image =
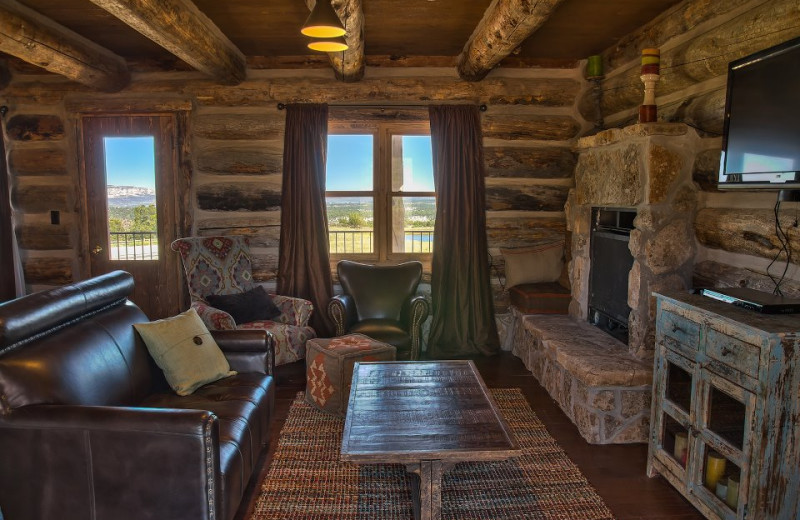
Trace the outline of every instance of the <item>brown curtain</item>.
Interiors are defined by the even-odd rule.
[[[482,139],[478,107],[469,105],[429,106],[434,173],[437,201],[431,285],[432,295],[432,319],[428,350],[429,357],[438,358],[464,357],[477,354],[492,355],[500,349],[494,314],[486,235],[485,190]]]
[[[284,142],[280,240],[277,290],[278,294],[305,298],[311,301],[315,308],[311,322],[318,335],[324,337],[330,336],[334,330],[327,317],[327,305],[333,294],[331,273],[329,263],[329,249],[325,193],[325,165],[327,138],[328,106],[318,104],[289,104],[286,109],[285,138]]]
[[[10,300],[21,295],[21,283],[19,283],[21,272],[14,233],[12,211],[10,200],[9,178],[5,158],[5,148],[2,136],[0,136],[0,302]]]

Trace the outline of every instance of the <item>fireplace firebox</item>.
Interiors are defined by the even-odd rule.
[[[590,242],[590,260],[588,314],[588,321],[626,344],[628,343],[628,318],[631,310],[628,304],[628,276],[633,264],[634,259],[628,247],[636,211],[629,209],[607,208],[592,208],[592,224]]]

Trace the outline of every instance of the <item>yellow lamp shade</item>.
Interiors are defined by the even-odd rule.
[[[318,40],[314,40],[308,43],[308,48],[318,51],[327,52],[338,52],[347,50],[349,48],[344,38],[340,36],[337,38],[329,38]]]
[[[300,32],[307,36],[318,38],[331,38],[345,35],[346,31],[342,23],[331,4],[331,0],[317,0],[315,6],[306,20]]]

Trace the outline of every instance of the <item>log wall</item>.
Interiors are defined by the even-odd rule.
[[[526,246],[565,238],[564,205],[572,181],[575,159],[571,148],[575,139],[588,125],[578,113],[577,103],[583,88],[580,69],[499,69],[482,82],[470,83],[457,78],[453,69],[411,69],[406,74],[372,68],[359,83],[339,83],[328,70],[249,70],[247,80],[236,86],[221,86],[193,72],[150,73],[137,75],[125,91],[111,95],[92,92],[83,86],[48,75],[16,71],[10,85],[0,93],[0,103],[9,109],[4,119],[18,235],[29,291],[88,277],[87,251],[83,251],[82,178],[78,157],[81,142],[77,131],[80,113],[171,111],[187,112],[187,164],[182,165],[189,178],[187,221],[195,235],[236,234],[251,237],[256,279],[269,284],[276,280],[279,243],[284,114],[276,103],[307,102],[395,104],[462,103],[486,103],[489,111],[482,113],[486,167],[488,237],[493,263],[493,281],[498,309],[504,309],[507,299],[502,287],[503,264],[498,248]],[[388,109],[352,111],[353,118],[407,121],[419,117],[419,110]],[[50,211],[60,211],[60,225],[50,224]]]
[[[661,49],[661,77],[656,90],[660,121],[684,122],[695,127],[705,138],[695,159],[694,178],[700,189],[695,230],[698,246],[696,260],[696,283],[706,286],[741,285],[764,289],[769,278],[765,270],[780,249],[772,214],[776,193],[721,192],[716,189],[728,63],[752,53],[800,36],[800,4],[795,0],[733,0],[722,2],[703,0],[684,0],[604,52],[605,77],[602,81],[602,112],[607,127],[623,127],[636,121],[638,106],[642,102],[643,88],[639,77],[641,48],[656,47]],[[798,203],[783,203],[780,220],[785,225],[793,250],[800,250],[800,237],[794,224]],[[787,271],[786,293],[800,296],[797,290],[800,270],[794,257]],[[586,90],[579,102],[579,111],[589,120],[596,115],[596,100]],[[780,277],[784,265],[779,260],[769,272]]]

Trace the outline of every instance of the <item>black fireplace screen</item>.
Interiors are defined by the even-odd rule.
[[[628,247],[635,212],[629,210],[605,209],[598,208],[593,211],[593,223],[590,252],[591,256],[589,287],[589,321],[605,330],[618,339],[626,343],[628,339],[628,318],[630,309],[627,303],[628,293],[628,276],[633,264],[633,258]]]

